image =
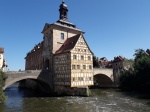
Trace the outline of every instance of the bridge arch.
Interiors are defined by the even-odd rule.
[[[95,68],[93,69],[94,75],[94,76],[99,74],[100,76],[102,74],[107,76],[114,82],[113,69],[105,68]]]
[[[113,81],[108,75],[104,74],[95,74],[94,77],[94,82],[95,86],[102,87],[112,87],[113,83]]]
[[[24,77],[17,78],[5,84],[4,88],[3,86],[3,90],[4,90],[13,84],[17,82],[18,82],[29,79],[28,82],[30,80],[31,82],[31,80],[37,83],[39,83],[37,84],[41,86],[39,87],[41,87],[48,91],[51,91],[51,89],[48,83],[46,82],[45,81],[45,80],[38,78],[35,76],[22,76]],[[32,88],[32,87],[33,86],[29,87]]]
[[[5,83],[5,87],[4,85],[3,89],[4,90],[13,84],[22,80],[29,79],[37,79],[37,77],[35,76],[21,76],[23,77],[16,78],[14,79],[9,82]]]
[[[5,82],[5,86],[4,84],[3,90],[4,90],[11,85],[17,82],[22,81],[20,84],[24,86],[25,83],[25,87],[27,83],[27,87],[28,85],[30,89],[31,88],[35,86],[36,84],[37,86],[38,87],[44,91],[42,92],[46,92],[50,91],[50,93],[53,88],[52,87],[52,73],[51,75],[50,71],[44,71],[38,70],[40,71],[36,70],[35,71],[33,70],[27,70],[29,71],[17,72],[7,72],[6,74],[8,77]],[[23,84],[23,80],[26,80],[25,82]],[[29,79],[27,80],[25,79]]]

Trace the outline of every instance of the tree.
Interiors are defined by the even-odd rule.
[[[121,74],[120,79],[120,88],[124,90],[132,90],[136,87],[136,83],[135,72],[131,70],[127,71],[126,71]]]
[[[140,90],[142,89],[144,91],[149,91],[150,93],[150,88],[149,90],[150,86],[150,57],[146,54],[144,50],[140,49],[139,49],[134,52],[137,52],[133,55],[135,55],[135,59],[134,62],[135,60],[134,69],[136,74],[137,82],[137,88],[141,89]]]
[[[138,49],[136,50],[135,51],[134,57],[135,55],[135,57],[133,65],[133,70],[127,71],[122,74],[120,78],[120,86],[122,89],[135,90],[141,91],[144,92],[150,92],[150,58],[145,52],[143,49]]]
[[[1,70],[0,73],[0,103],[3,103],[5,101],[6,97],[3,91],[3,89],[4,83],[7,77],[6,76]]]
[[[144,55],[145,55],[145,51],[142,49],[136,49],[135,52],[134,57],[135,55],[135,61],[136,61]]]
[[[98,68],[100,67],[98,58],[95,56],[93,56],[93,67]]]

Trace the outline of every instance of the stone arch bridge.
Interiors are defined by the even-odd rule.
[[[94,70],[94,81],[95,85],[98,85],[100,87],[113,87],[114,85],[114,81],[115,79],[114,78],[113,69],[103,68],[94,68],[93,72]]]
[[[8,77],[6,80],[4,88],[3,86],[3,90],[4,90],[11,85],[19,81],[27,79],[31,79],[41,81],[48,85],[51,89],[53,88],[52,81],[52,74],[47,70],[43,71],[41,70],[25,70],[27,71],[15,72],[6,72],[6,74]],[[114,81],[113,73],[113,69],[98,68],[94,68],[93,73],[94,78],[96,78],[99,84],[99,85],[104,86],[108,86],[108,84],[106,84],[111,82],[112,84]]]
[[[13,72],[9,71],[11,72],[6,72],[6,74],[8,77],[6,80],[4,88],[3,86],[3,90],[4,90],[11,85],[17,82],[22,80],[29,79],[36,80],[42,82],[46,84],[52,89],[52,77],[51,73],[47,70],[44,71],[40,70],[28,70],[24,71],[17,72]]]

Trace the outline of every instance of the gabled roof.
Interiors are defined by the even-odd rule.
[[[108,61],[106,57],[103,57],[98,60],[102,61]]]
[[[46,23],[45,23],[44,27],[41,33],[42,33],[49,28],[52,24]]]
[[[81,36],[82,36],[90,52],[93,54],[93,53],[89,47],[86,41],[83,36],[83,34],[78,34],[74,36],[67,39],[61,47],[57,50],[55,54],[58,54],[66,52],[70,52],[75,46],[77,42],[80,37]]]
[[[77,42],[81,34],[78,34],[72,37],[67,39],[61,47],[57,50],[55,54],[57,54],[71,51],[73,49]]]
[[[85,39],[83,35],[82,36],[89,50],[92,54],[93,56],[94,54],[91,50]]]
[[[46,23],[45,24],[45,25],[41,33],[45,33],[43,32],[46,31],[49,27],[54,28],[54,26],[60,27],[61,29],[61,27],[73,30],[80,32],[84,33],[82,34],[86,33],[84,32],[78,28],[76,28],[76,27],[73,23],[61,20],[58,20],[58,21],[52,24]]]
[[[121,56],[117,56],[116,58],[115,56],[113,62],[118,62],[126,60],[125,59],[125,57]]]

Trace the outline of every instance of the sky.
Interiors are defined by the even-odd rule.
[[[109,60],[113,60],[114,57],[121,55],[129,59],[134,58],[133,55],[135,53],[135,49],[141,48],[145,50],[150,47],[150,0],[65,0],[65,2],[68,7],[69,11],[68,13],[69,21],[75,24],[80,29],[85,32],[84,36],[91,50],[93,51],[94,55],[100,58],[105,57]],[[45,23],[55,23],[59,18],[59,6],[63,0],[0,0],[0,47],[4,48],[5,52],[4,56],[7,62],[9,70],[25,70],[25,59],[26,55],[35,45],[42,41],[43,35],[41,32],[44,27]]]

